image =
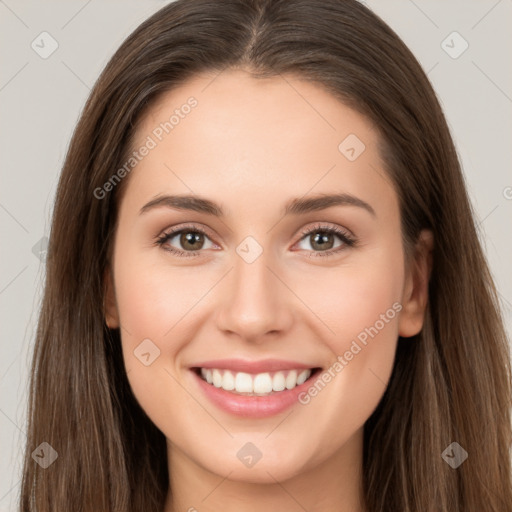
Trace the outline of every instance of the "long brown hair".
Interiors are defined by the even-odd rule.
[[[413,338],[399,339],[392,376],[381,402],[364,426],[363,478],[368,512],[458,511],[463,512],[512,512],[511,451],[511,389],[510,355],[494,285],[482,251],[458,158],[439,102],[422,68],[397,35],[375,14],[355,0],[179,0],[164,7],[138,27],[121,46],[96,82],[73,135],[58,185],[48,251],[45,288],[34,350],[28,414],[28,433],[19,511],[162,512],[169,483],[165,438],[141,409],[132,393],[124,370],[119,331],[108,329],[103,318],[104,274],[109,263],[119,199],[129,177],[100,200],[93,192],[107,182],[126,159],[138,120],[161,95],[199,72],[243,68],[260,78],[290,73],[320,85],[368,118],[380,132],[382,160],[399,196],[405,249],[410,248],[423,228],[432,229],[435,242],[428,308],[422,332]],[[455,440],[468,454],[468,459],[455,470],[442,459],[442,452]],[[44,470],[30,455],[44,441],[59,453],[55,462]]]

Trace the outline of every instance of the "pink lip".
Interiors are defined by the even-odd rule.
[[[195,368],[212,368],[232,370],[236,372],[243,371],[250,373],[259,373],[292,369],[312,369],[312,366],[293,362],[278,360],[268,360],[257,362],[253,362],[238,360],[216,360],[218,361],[205,362],[191,368],[191,374],[206,397],[218,407],[227,412],[241,417],[252,418],[262,418],[272,416],[280,413],[297,403],[299,394],[311,386],[311,378],[302,384],[290,390],[285,390],[265,396],[250,396],[238,394],[218,388],[206,382],[198,374]]]
[[[313,368],[314,366],[292,361],[272,359],[268,359],[259,361],[252,361],[240,359],[223,359],[219,360],[200,362],[191,367],[198,368],[225,369],[237,372],[242,372],[254,374],[283,370],[302,369],[306,369]]]

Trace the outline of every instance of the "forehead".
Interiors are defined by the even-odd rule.
[[[268,142],[280,127],[287,128],[280,135],[278,142],[284,147],[288,138],[300,136],[314,141],[313,132],[336,141],[342,134],[337,132],[348,128],[370,143],[375,136],[372,124],[360,114],[346,106],[319,84],[294,75],[279,75],[268,78],[257,78],[243,70],[224,70],[216,73],[211,72],[198,74],[172,90],[164,93],[143,118],[138,131],[139,136],[149,133],[159,126],[161,122],[169,121],[174,113],[178,115],[171,121],[173,136],[178,134],[177,128],[183,119],[189,117],[188,124],[193,124],[197,136],[202,135],[201,125],[205,126],[209,138],[216,135],[229,137],[240,133],[249,134],[261,140]],[[186,106],[192,97],[197,105],[191,109]],[[219,123],[219,130],[211,131],[212,121]],[[187,111],[183,116],[182,110]]]
[[[137,164],[131,175],[129,189],[141,197],[148,199],[160,193],[194,193],[233,201],[233,207],[248,206],[250,201],[282,204],[288,197],[300,197],[310,193],[344,192],[365,197],[368,202],[388,197],[390,205],[397,199],[383,170],[377,145],[379,141],[377,130],[366,118],[344,104],[318,84],[290,75],[280,75],[264,79],[252,77],[248,72],[240,70],[225,70],[221,72],[200,74],[161,96],[139,123],[131,148],[136,151],[150,141],[151,149]]]

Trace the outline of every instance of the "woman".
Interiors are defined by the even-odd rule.
[[[512,511],[510,398],[511,380],[508,348],[494,287],[478,239],[456,152],[440,106],[422,69],[397,35],[369,10],[356,1],[180,0],[163,8],[134,31],[112,58],[94,88],[73,136],[58,188],[47,260],[47,281],[34,354],[27,449],[20,510],[148,511],[209,510],[476,511]],[[53,453],[53,463],[43,469],[30,455],[44,440],[40,454]]]

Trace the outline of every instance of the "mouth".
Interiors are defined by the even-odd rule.
[[[320,367],[293,369],[269,372],[256,373],[238,372],[220,368],[212,368],[196,367],[192,369],[200,379],[212,386],[237,395],[252,397],[265,397],[292,390],[303,384],[312,378],[321,371]]]
[[[301,395],[311,386],[311,382],[322,371],[322,367],[312,366],[297,361],[277,359],[251,360],[230,358],[198,362],[189,368],[191,376],[200,393],[216,407],[223,411],[241,418],[263,418],[273,416],[283,412],[297,403]]]

